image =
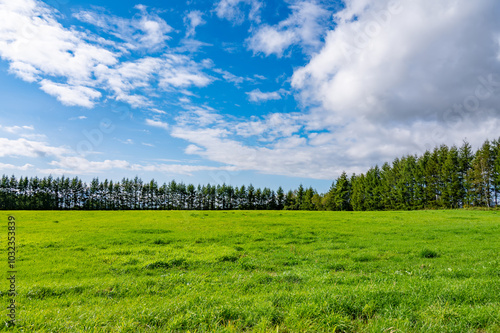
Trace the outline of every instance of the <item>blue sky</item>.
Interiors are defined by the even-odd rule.
[[[0,0],[0,173],[33,176],[78,176],[88,181],[94,177],[113,179],[138,175],[145,180],[154,178],[161,182],[173,179],[190,183],[223,183],[292,188],[301,183],[325,192],[342,170],[355,173],[405,154],[417,154],[441,144],[460,145],[465,138],[474,145],[499,136],[500,48],[500,4],[493,0],[393,1],[379,0],[314,1],[310,0],[269,1],[249,0],[189,1],[68,1]]]

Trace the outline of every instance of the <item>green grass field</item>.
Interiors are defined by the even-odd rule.
[[[213,332],[500,332],[500,211],[336,212],[188,211],[66,212],[4,212],[2,225],[6,226],[9,213],[17,218],[17,327],[0,329],[27,332]],[[8,281],[3,277],[1,288],[2,323],[7,320]],[[7,277],[6,228],[2,228],[3,268]]]

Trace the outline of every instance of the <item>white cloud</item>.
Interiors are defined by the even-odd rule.
[[[22,138],[14,140],[9,139],[5,138],[0,138],[0,147],[3,147],[0,151],[0,157],[41,157],[48,156],[59,157],[70,153],[69,149],[62,147],[55,147],[51,146],[44,142],[29,140]]]
[[[67,119],[72,121],[75,120],[83,120],[87,119],[87,117],[82,115],[83,116],[72,117]]]
[[[130,169],[130,163],[126,161],[122,160],[114,160],[94,161],[90,161],[83,157],[79,156],[66,156],[57,161],[53,161],[48,164],[57,168],[52,170],[59,170],[54,173],[65,174],[63,173],[75,174],[88,174],[97,173],[113,169]],[[47,173],[47,170],[41,170],[42,172]]]
[[[124,140],[117,140],[120,142],[124,144],[130,145],[134,144],[134,141],[133,140],[129,138],[130,139]]]
[[[251,81],[249,82],[255,81],[251,78],[237,76],[228,71],[217,68],[213,70],[215,72],[223,76],[221,77],[228,82],[233,83],[237,86],[246,81]]]
[[[287,30],[282,31],[277,29],[277,28],[266,25],[260,27],[258,31],[248,40],[248,48],[256,52],[262,52],[267,56],[274,53],[279,57],[282,57],[284,50],[297,41],[297,37],[293,31]]]
[[[145,124],[149,126],[160,128],[167,130],[168,130],[169,126],[168,123],[157,120],[150,119],[146,119]]]
[[[200,52],[204,47],[213,46],[212,44],[207,43],[191,38],[185,38],[180,41],[180,46],[179,46],[172,50],[174,51],[181,54],[185,53],[194,54]]]
[[[16,170],[25,171],[34,167],[32,164],[27,163],[21,166],[18,166],[10,164],[0,163],[0,170],[4,171],[5,170]]]
[[[107,171],[114,170],[125,170],[139,172],[156,172],[170,174],[188,175],[191,176],[193,172],[223,170],[235,170],[231,167],[223,166],[222,167],[185,165],[179,164],[139,164],[133,163],[123,160],[115,160],[93,161],[88,160],[82,157],[67,157],[57,161],[53,161],[48,164],[54,168],[39,169],[40,173],[61,175],[66,174],[82,175],[97,174]]]
[[[281,93],[281,91],[267,92],[263,92],[259,90],[261,89],[254,89],[253,91],[247,92],[248,98],[251,102],[264,102],[270,100],[278,100],[282,98]]]
[[[0,124],[0,129],[8,133],[14,134],[20,137],[30,140],[41,141],[45,141],[47,138],[47,136],[43,134],[33,133],[34,129],[35,129],[33,125],[15,126],[3,126],[3,128]]]
[[[33,162],[39,165],[41,161],[48,160],[49,168],[37,167],[29,163],[19,166],[7,163],[0,163],[0,170],[18,170],[25,171],[29,169],[36,169],[36,171],[43,174],[62,175],[88,175],[97,174],[112,170],[120,170],[158,172],[172,174],[191,175],[195,172],[205,171],[228,170],[235,170],[230,166],[213,166],[173,164],[143,164],[131,163],[128,161],[115,159],[115,160],[108,159],[101,161],[93,161],[75,153],[73,150],[63,147],[54,147],[44,142],[40,142],[23,139],[12,140],[4,138],[0,138],[0,157],[7,157],[16,158],[20,157],[31,158]],[[149,144],[143,143],[143,145],[149,146]]]
[[[238,123],[232,125],[236,134],[243,137],[257,136],[260,141],[265,141],[272,142],[277,139],[291,137],[303,127],[304,117],[303,115],[296,113],[291,113],[287,114],[281,113],[272,113],[262,119],[258,119],[251,121],[246,121]]]
[[[157,81],[161,89],[170,90],[176,88],[186,88],[192,86],[202,87],[208,85],[212,80],[209,76],[203,73],[200,65],[191,60],[189,57],[183,55],[165,54],[161,57],[147,57],[134,61],[124,62],[114,68],[104,68],[95,74],[104,83],[114,92],[114,96],[117,100],[126,102],[134,107],[148,106],[152,104],[148,98],[142,95],[132,93],[132,91],[139,89],[149,89],[152,81]]]
[[[20,0],[0,3],[0,57],[9,62],[9,72],[28,82],[37,82],[43,91],[55,97],[65,105],[74,106],[92,107],[102,98],[103,92],[110,93],[110,97],[127,103],[134,107],[152,106],[151,100],[147,97],[156,85],[169,92],[179,88],[185,90],[192,86],[201,87],[208,85],[213,80],[203,72],[204,66],[195,62],[188,56],[177,54],[172,50],[164,50],[167,34],[173,29],[157,15],[149,13],[144,6],[136,6],[140,13],[131,19],[126,19],[94,12],[80,12],[74,15],[81,20],[95,25],[103,29],[108,33],[122,39],[123,43],[116,42],[85,32],[79,31],[77,27],[66,28],[57,21],[58,16],[55,10],[38,1],[32,0]],[[133,61],[125,61],[123,57],[131,57],[130,51],[140,52],[139,57],[135,56]],[[164,51],[157,56],[144,56],[144,50],[157,52]]]
[[[291,5],[292,14],[286,19],[273,26],[264,24],[257,29],[251,37],[247,39],[247,47],[255,53],[263,53],[267,56],[274,54],[279,57],[283,56],[284,51],[288,49],[293,44],[300,44],[303,49],[308,53],[316,50],[321,44],[321,38],[327,27],[326,18],[330,16],[330,12],[322,7],[321,5],[315,2],[304,1],[300,1]]]
[[[259,0],[221,0],[216,4],[215,11],[216,15],[221,19],[226,19],[230,21],[234,24],[242,24],[247,17],[251,21],[259,23],[260,21],[260,10],[263,5]],[[248,17],[245,11],[248,7]]]
[[[171,38],[167,34],[174,29],[157,15],[149,13],[144,5],[139,5],[135,7],[141,12],[132,19],[127,19],[115,16],[107,15],[103,13],[88,11],[80,11],[73,16],[81,21],[94,25],[102,29],[107,33],[119,38],[126,42],[126,47],[133,50],[140,49],[156,50],[164,46],[165,42]]]
[[[305,139],[294,136],[277,140],[270,147],[249,146],[240,141],[228,138],[227,129],[173,127],[172,136],[186,140],[192,143],[185,152],[203,157],[216,162],[223,163],[235,170],[251,170],[267,174],[323,179],[329,179],[342,171],[333,158],[328,156],[328,150],[323,147],[312,148],[308,146]],[[328,159],[327,163],[317,163],[319,156]]]
[[[263,119],[250,122],[244,121],[226,121],[212,110],[197,114],[193,112],[187,113],[179,117],[176,124],[172,126],[171,136],[186,140],[191,143],[185,149],[186,154],[197,155],[215,162],[222,163],[234,170],[254,170],[262,173],[280,175],[323,179],[328,179],[341,170],[335,166],[333,155],[328,155],[326,147],[312,147],[307,144],[307,140],[297,134],[302,127],[302,116],[295,114],[273,114]],[[244,138],[255,137],[264,144],[260,146],[250,146],[244,143]],[[316,163],[317,159],[327,158],[329,163]],[[212,121],[199,121],[207,116]]]
[[[20,137],[25,138],[29,140],[41,141],[45,141],[48,139],[46,135],[45,134],[29,133],[23,133],[25,134],[20,134]]]
[[[200,106],[188,105],[186,107],[187,111],[180,113],[175,119],[177,125],[182,126],[198,126],[203,127],[220,125],[225,123],[222,116],[217,113],[213,108],[206,106]]]
[[[56,20],[51,10],[40,3],[30,0],[4,2],[0,6],[0,56],[11,62],[10,71],[32,83],[42,71],[44,74],[70,77],[75,80],[84,81],[89,80],[92,69],[99,64],[111,65],[117,62],[114,54],[104,49],[85,42],[86,34],[63,28]]]
[[[305,127],[310,131],[329,131],[328,136],[319,134],[311,139],[325,145],[339,144],[345,151],[343,162],[347,166],[357,161],[364,165],[379,163],[407,153],[419,153],[442,143],[460,145],[464,138],[477,145],[487,138],[493,139],[499,134],[493,127],[499,124],[497,106],[500,101],[500,62],[494,58],[499,49],[493,38],[500,30],[500,22],[493,13],[499,13],[500,4],[492,0],[481,0],[475,2],[448,0],[438,2],[424,1],[402,1],[397,4],[389,1],[369,2],[362,0],[347,1],[347,8],[336,15],[337,27],[328,33],[323,48],[303,67],[296,70],[292,79],[292,86],[299,92],[303,105],[320,105],[312,108]]]
[[[50,81],[50,80],[45,79],[40,82],[40,86],[42,90],[50,95],[54,96],[62,103],[69,106],[81,106],[89,108],[93,107],[95,103],[95,100],[101,98],[101,93],[94,89],[88,87],[82,86],[74,86],[66,84],[61,84]]]
[[[32,65],[27,63],[18,61],[15,61],[10,64],[9,68],[9,72],[17,76],[23,80],[29,82],[33,82],[37,81],[37,77],[41,72]]]
[[[192,37],[196,34],[195,29],[199,26],[205,24],[206,22],[203,18],[203,14],[201,11],[197,10],[193,10],[188,13],[184,19],[184,21],[187,26],[186,37]]]
[[[168,114],[164,111],[156,108],[151,108],[150,111],[153,111],[151,112],[164,115]]]
[[[0,128],[9,133],[16,134],[20,134],[21,132],[25,132],[26,130],[31,131],[35,130],[33,125],[15,126],[1,126],[0,124]]]
[[[133,170],[154,172],[158,172],[171,174],[175,174],[186,175],[191,176],[194,172],[207,171],[215,171],[219,170],[234,171],[235,169],[229,166],[218,167],[204,166],[191,165],[171,164],[157,164],[155,165],[133,165],[132,168]]]
[[[169,87],[182,88],[191,86],[204,87],[211,83],[212,78],[201,72],[201,66],[188,58],[187,56],[180,55],[168,54],[166,56],[159,74],[159,85],[167,90]]]

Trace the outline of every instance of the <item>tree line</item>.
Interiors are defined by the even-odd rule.
[[[473,207],[498,207],[500,196],[500,139],[491,142],[487,140],[475,153],[468,142],[464,142],[461,147],[443,145],[432,150],[427,150],[422,156],[410,155],[395,159],[391,164],[385,163],[380,167],[376,166],[371,168],[364,174],[348,176],[344,173],[334,182],[330,190],[323,198],[322,204],[325,209],[338,210],[406,210],[429,209],[451,209]]]
[[[154,180],[145,183],[138,177],[131,179],[125,178],[118,182],[95,178],[88,184],[77,178],[29,177],[2,176],[0,184],[0,209],[53,210],[70,210],[74,209],[93,210],[230,210],[235,209],[254,210],[332,210],[336,211],[391,210],[404,210],[475,207],[497,207],[500,196],[500,140],[486,141],[475,153],[466,141],[460,148],[443,145],[427,151],[421,156],[409,155],[396,159],[392,162],[370,168],[366,173],[349,176],[344,172],[335,180],[327,193],[320,194],[312,188],[305,188],[301,185],[296,189],[285,192],[281,186],[275,191],[268,188],[256,188],[252,185],[237,187],[229,185],[197,185],[171,182],[160,185]]]

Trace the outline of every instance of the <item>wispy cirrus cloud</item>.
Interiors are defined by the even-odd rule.
[[[262,2],[258,0],[221,0],[217,2],[214,10],[217,16],[221,19],[226,19],[232,22],[237,25],[241,24],[247,19],[259,23],[260,21],[260,11],[263,6]]]
[[[29,125],[17,126],[18,125],[12,126],[4,126],[0,125],[0,129],[9,133],[18,134],[22,132],[28,131],[32,131],[34,130],[34,126],[33,125]]]
[[[9,163],[0,163],[0,170],[17,170],[21,171],[34,170],[38,173],[45,174],[60,175],[93,175],[112,170],[130,171],[137,172],[156,172],[166,174],[191,175],[196,172],[207,171],[224,170],[233,171],[235,167],[227,166],[213,166],[174,164],[156,163],[134,163],[121,159],[91,160],[84,156],[78,154],[67,147],[59,147],[53,146],[48,143],[34,140],[20,139],[9,139],[0,137],[0,157],[4,158],[11,157],[15,158],[24,157],[31,158],[33,162],[39,165],[36,167],[29,163],[22,165],[16,165]],[[46,167],[42,166],[39,160],[48,160]]]
[[[170,38],[167,34],[173,31],[173,28],[157,15],[148,11],[146,6],[142,5],[138,5],[134,7],[140,12],[131,19],[124,18],[106,14],[102,12],[84,11],[77,12],[73,16],[79,20],[93,25],[99,27],[105,32],[114,36],[124,41],[126,48],[131,50],[142,49],[146,49],[152,51],[162,48]]]
[[[146,125],[154,127],[161,128],[167,130],[169,129],[169,127],[168,123],[160,121],[161,120],[147,119],[146,118],[145,123]]]
[[[31,164],[27,163],[23,165],[16,165],[5,163],[0,163],[0,170],[13,170],[26,171],[33,168],[34,166]]]

